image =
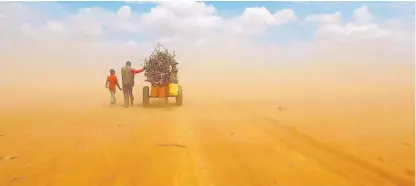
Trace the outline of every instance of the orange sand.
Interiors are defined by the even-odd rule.
[[[356,93],[350,91],[342,95],[340,89],[323,86],[319,89],[309,84],[303,85],[304,89],[290,90],[290,86],[281,85],[271,89],[260,85],[258,93],[234,94],[238,87],[209,87],[184,85],[184,103],[183,107],[161,106],[158,100],[152,100],[152,108],[142,108],[137,101],[135,107],[126,109],[120,105],[109,107],[110,98],[102,81],[102,87],[81,87],[50,91],[30,88],[4,90],[0,117],[0,186],[11,186],[25,185],[36,186],[40,185],[79,186],[107,185],[128,186],[138,185],[149,186],[264,186],[268,185],[313,186],[394,186],[414,186],[414,114],[412,89],[403,89],[399,92],[379,91],[383,94],[357,92],[363,85],[355,87]],[[141,88],[139,84],[135,89],[136,100],[141,100]],[[118,105],[122,102],[122,94],[117,92]],[[207,93],[208,88],[220,91],[216,93]]]

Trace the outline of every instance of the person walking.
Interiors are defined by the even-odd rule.
[[[125,66],[121,68],[122,80],[122,87],[124,95],[124,103],[126,108],[128,108],[130,102],[130,106],[133,106],[134,99],[133,92],[134,83],[134,78],[135,74],[143,72],[146,68],[140,69],[133,69],[131,66],[131,62],[129,61],[127,61]]]
[[[116,102],[115,94],[116,92],[116,86],[118,87],[120,91],[122,90],[119,85],[117,77],[115,74],[115,70],[113,69],[110,70],[110,74],[111,75],[107,76],[106,83],[106,88],[108,88],[110,92],[111,96],[111,105],[114,105]]]

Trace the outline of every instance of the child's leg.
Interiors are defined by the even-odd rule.
[[[110,91],[111,97],[111,104],[114,104],[115,102],[115,91]]]

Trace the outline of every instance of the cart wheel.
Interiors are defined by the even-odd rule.
[[[150,91],[149,93],[149,88],[148,86],[144,86],[143,89],[143,106],[145,107],[149,105],[149,95]]]
[[[183,93],[182,88],[183,87],[179,86],[178,95],[176,97],[176,105],[178,106],[182,106],[183,102]]]

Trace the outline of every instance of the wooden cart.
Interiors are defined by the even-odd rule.
[[[183,94],[182,87],[178,84],[169,84],[165,85],[151,85],[151,87],[147,86],[143,86],[143,106],[145,107],[149,105],[150,99],[151,98],[164,98],[167,105],[168,101],[168,97],[175,97],[177,106],[182,106],[183,100]]]

